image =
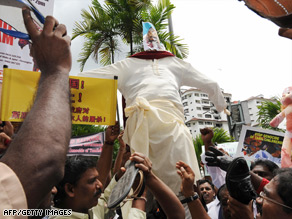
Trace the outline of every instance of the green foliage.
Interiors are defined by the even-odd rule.
[[[232,142],[234,141],[233,137],[229,135],[229,133],[222,128],[213,128],[214,135],[212,139],[212,142],[215,142],[219,144],[221,143]],[[193,141],[196,154],[198,162],[199,164],[201,160],[201,158],[200,157],[202,153],[202,146],[204,145],[203,141],[201,137],[201,134],[200,134],[196,136],[196,137]]]
[[[269,129],[277,131],[284,132],[284,130],[279,128],[275,128],[270,126],[269,123],[277,114],[281,112],[281,105],[280,98],[276,97],[274,97],[274,101],[263,101],[260,106],[258,106],[259,111],[258,112],[257,114],[258,116],[257,122],[259,122],[259,126],[265,129]]]
[[[89,6],[89,11],[82,9],[81,15],[83,20],[74,24],[72,40],[79,36],[84,36],[85,40],[82,51],[77,61],[80,62],[80,67],[82,71],[89,57],[92,55],[95,61],[98,62],[98,58],[100,57],[100,64],[106,65],[114,63],[114,54],[118,49],[118,42],[119,34],[116,30],[117,21],[115,16],[112,10],[108,7],[102,7],[98,1],[99,0],[92,0],[92,5],[94,6]]]
[[[73,124],[72,127],[72,137],[76,137],[88,135],[106,131],[105,130],[105,126],[86,125]]]
[[[85,125],[73,124],[72,127],[72,137],[77,137],[84,136],[92,134],[94,134],[98,133],[103,132],[106,130],[107,126],[101,126],[89,125]],[[113,159],[113,163],[114,163],[120,146],[118,140],[115,140],[114,144]]]

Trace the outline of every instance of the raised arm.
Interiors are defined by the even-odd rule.
[[[208,150],[210,146],[215,146],[213,142],[212,143],[212,139],[214,135],[214,134],[213,130],[211,128],[205,127],[207,128],[200,129],[201,137],[205,147],[205,152],[208,151]]]
[[[176,219],[185,218],[185,212],[183,207],[180,201],[177,197],[168,186],[161,181],[157,176],[155,176],[151,169],[152,169],[152,164],[150,160],[142,154],[140,153],[135,152],[135,153],[131,155],[130,160],[137,162],[136,167],[137,167],[143,171],[145,179],[146,179],[146,185],[147,187],[151,192],[159,203],[166,215],[168,219]]]
[[[123,157],[123,155],[126,150],[126,145],[123,140],[122,138],[123,136],[124,131],[121,131],[121,132],[118,137],[119,144],[119,148],[118,153],[116,157],[116,158],[113,169],[113,175],[115,175],[118,171],[120,169]]]
[[[98,180],[99,179],[103,185],[105,185],[106,180],[109,175],[112,165],[112,159],[114,142],[118,136],[120,131],[120,128],[118,122],[115,122],[117,123],[113,126],[108,126],[105,133],[105,141],[103,147],[102,152],[97,162],[97,170],[99,174]]]
[[[198,199],[198,195],[194,190],[194,183],[195,175],[191,168],[185,163],[182,161],[180,161],[176,163],[177,172],[181,178],[182,179],[181,190],[182,194],[187,198],[196,197],[187,201],[187,204],[189,208],[192,218],[209,219],[211,219],[210,218],[203,206],[199,198]]]
[[[71,132],[70,94],[68,77],[71,66],[70,37],[66,35],[66,27],[50,16],[46,17],[43,31],[39,31],[33,22],[29,10],[25,9],[23,12],[24,23],[32,41],[31,52],[41,71],[41,75],[35,101],[22,126],[8,148],[6,154],[2,157],[1,161],[10,167],[17,175],[25,191],[29,208],[37,208],[39,203],[63,177],[66,154],[68,148]]]

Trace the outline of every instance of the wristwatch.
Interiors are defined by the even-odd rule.
[[[186,198],[182,200],[181,201],[182,204],[191,202],[199,198],[198,194],[195,192],[196,193],[192,196]]]

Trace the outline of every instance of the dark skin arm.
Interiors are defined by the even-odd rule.
[[[205,127],[207,128],[200,129],[202,139],[205,146],[205,151],[208,151],[210,145],[211,146],[215,146],[212,141],[212,139],[214,135],[213,130],[211,128]]]
[[[150,160],[142,154],[140,153],[135,152],[135,153],[131,155],[130,160],[137,162],[136,167],[137,167],[143,171],[144,176],[146,180],[146,186],[155,197],[156,199],[159,203],[166,215],[168,219],[180,219],[180,218],[184,219],[185,217],[185,213],[184,209],[182,205],[177,197],[168,186],[161,181],[152,171],[152,164]]]
[[[33,22],[29,10],[27,9],[23,11],[24,23],[33,43],[32,45],[31,52],[41,70],[41,75],[35,101],[22,126],[17,135],[11,143],[1,161],[9,166],[15,172],[23,186],[27,198],[28,208],[35,209],[41,201],[62,178],[64,173],[64,168],[66,156],[71,135],[71,114],[70,103],[69,74],[71,67],[70,37],[66,35],[66,26],[59,24],[57,20],[50,16],[46,17],[43,31],[39,31]]]
[[[113,126],[108,126],[105,133],[105,141],[104,143],[102,152],[97,162],[97,170],[99,174],[98,180],[101,182],[104,186],[109,175],[112,165],[113,146],[114,142],[118,136],[120,132],[120,128],[118,122],[115,122],[117,123]]]
[[[123,156],[126,151],[126,145],[123,140],[122,138],[123,136],[124,131],[123,131],[119,134],[118,138],[119,144],[120,145],[119,149],[114,165],[113,171],[113,175],[114,175],[118,172],[122,165],[123,157]]]
[[[238,201],[230,196],[229,195],[228,201],[228,205],[230,210],[231,216],[232,219],[243,219],[241,218],[248,219],[254,219],[253,212],[252,201],[247,205],[244,204]]]
[[[180,161],[176,163],[177,172],[181,178],[182,179],[181,190],[182,193],[185,197],[189,197],[194,195],[195,193],[193,185],[194,185],[195,175],[191,168],[185,163],[182,161]],[[195,200],[187,203],[191,214],[192,218],[209,219],[210,219],[209,215],[208,215],[203,206],[199,198]]]

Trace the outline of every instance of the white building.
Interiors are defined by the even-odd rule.
[[[216,109],[214,105],[209,99],[207,94],[203,92],[196,88],[190,88],[190,89],[182,91],[182,103],[184,107],[185,122],[188,127],[194,139],[200,133],[200,129],[206,127],[217,127],[222,128],[228,132],[229,132],[227,117],[223,112],[219,113]],[[231,101],[231,94],[226,93],[222,92],[226,100],[228,96]]]
[[[251,97],[246,100],[240,102],[247,102],[249,114],[251,122],[251,124],[250,125],[254,127],[258,126],[260,124],[257,122],[258,116],[258,110],[259,112],[258,106],[260,106],[263,101],[266,101],[275,102],[275,99],[270,99],[264,98],[264,96],[260,94],[260,95],[255,96]]]

